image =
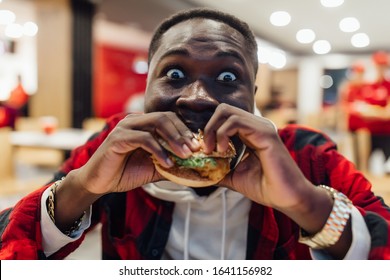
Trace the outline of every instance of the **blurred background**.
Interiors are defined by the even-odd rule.
[[[53,173],[68,155],[71,149],[81,144],[93,133],[103,127],[105,119],[118,112],[142,112],[147,69],[147,51],[152,32],[163,19],[180,10],[195,7],[212,7],[231,13],[246,21],[255,33],[259,48],[259,73],[257,79],[256,105],[263,115],[271,120],[280,128],[289,123],[306,125],[325,132],[336,142],[341,153],[353,162],[372,182],[374,191],[390,204],[390,99],[389,64],[390,38],[387,34],[390,29],[390,2],[386,0],[306,0],[294,1],[272,0],[85,0],[0,0],[0,210],[12,205],[24,195],[49,181]],[[82,248],[68,258],[75,259],[99,259],[98,229],[83,244]]]
[[[193,7],[213,7],[233,14],[247,22],[254,31],[259,45],[259,72],[257,83],[256,105],[263,115],[273,120],[278,127],[291,123],[304,124],[328,133],[337,144],[341,152],[372,180],[376,191],[388,199],[390,164],[390,103],[388,63],[390,20],[388,16],[390,2],[385,0],[368,1],[358,0],[303,0],[297,1],[267,0],[141,0],[0,0],[0,130],[1,143],[0,154],[0,196],[7,199],[0,203],[1,209],[48,180],[53,172],[66,157],[72,147],[88,138],[90,134],[102,128],[104,120],[113,114],[124,111],[142,111],[147,69],[147,49],[152,32],[164,18],[180,10]]]

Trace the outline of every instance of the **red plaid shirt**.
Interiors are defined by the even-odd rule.
[[[384,204],[382,199],[372,193],[370,184],[354,166],[336,151],[336,146],[328,137],[314,130],[296,125],[290,125],[278,132],[293,158],[304,174],[314,185],[324,184],[331,186],[347,195],[363,216],[371,236],[370,259],[390,259],[390,209]],[[98,223],[102,224],[103,259],[160,259],[166,246],[172,221],[174,203],[165,201],[152,197],[141,188],[125,193],[115,193],[104,196],[93,205],[92,227]],[[298,225],[285,215],[271,208],[252,203],[249,215],[249,224],[247,236],[246,259],[310,259],[308,247],[298,243],[299,231]],[[5,210],[0,215],[0,259],[33,259],[46,258],[42,250],[40,218],[41,195],[50,183],[25,197],[13,207]],[[65,175],[71,170],[83,166],[113,128],[125,116],[119,115],[112,118],[101,133],[93,137],[84,145],[74,150],[55,177],[53,182]],[[63,247],[49,258],[62,259],[77,248],[83,240],[87,230],[80,239]]]

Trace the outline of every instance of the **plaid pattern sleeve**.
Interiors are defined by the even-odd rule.
[[[121,114],[113,117],[108,121],[106,126],[101,133],[95,135],[90,138],[87,143],[80,147],[75,149],[71,154],[70,158],[66,160],[60,169],[55,175],[52,181],[23,198],[13,207],[4,210],[0,212],[0,259],[44,259],[46,258],[42,250],[40,223],[40,201],[42,194],[46,188],[50,186],[52,182],[56,181],[73,169],[80,167],[85,164],[111,130],[125,115]],[[78,241],[67,245],[57,253],[50,258],[64,258],[79,246],[83,238],[80,238]],[[96,222],[99,216],[95,217]],[[94,212],[99,213],[99,211]]]
[[[386,205],[381,197],[377,197],[372,191],[371,184],[360,171],[356,170],[355,166],[349,161],[337,152],[336,146],[330,138],[318,131],[300,126],[292,125],[281,131],[280,135],[295,160],[306,177],[315,185],[323,184],[328,185],[342,192],[348,196],[363,216],[371,236],[371,248],[369,256],[370,259],[390,259],[390,208]]]
[[[374,195],[371,190],[371,184],[350,162],[337,152],[335,143],[328,137],[318,131],[297,125],[290,125],[279,131],[280,137],[304,175],[315,185],[325,184],[337,189],[348,196],[363,216],[372,239],[369,259],[390,259],[390,243],[389,239],[390,211],[381,198]],[[122,194],[111,194],[94,204],[93,223],[102,222],[103,248],[102,257],[108,259],[158,259],[162,256],[168,237],[174,205],[151,197],[144,192],[141,187],[135,191]],[[247,259],[305,259],[310,258],[307,247],[298,243],[298,226],[280,212],[253,203],[249,217],[247,252]],[[30,259],[45,258],[41,248],[40,231],[40,198],[45,186],[24,198],[13,207],[0,212],[0,259]],[[87,162],[108,134],[124,115],[114,117],[103,131],[90,139],[86,144],[72,152],[71,156],[63,165],[53,180],[59,179],[73,169],[78,168]],[[78,241],[67,245],[51,257],[61,259],[77,248],[83,238]]]

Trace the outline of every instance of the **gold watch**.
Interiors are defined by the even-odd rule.
[[[319,185],[318,187],[324,188],[333,196],[334,202],[332,210],[323,228],[319,232],[314,235],[309,235],[301,229],[300,234],[299,242],[307,245],[313,249],[323,249],[331,246],[335,244],[339,239],[350,217],[352,209],[352,203],[343,193],[339,192],[334,189],[324,185]]]

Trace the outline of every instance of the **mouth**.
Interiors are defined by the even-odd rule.
[[[191,113],[193,114],[180,115],[179,113],[179,117],[183,122],[192,132],[196,133],[200,130],[204,131],[205,128],[211,116],[206,116],[202,113]],[[231,139],[237,151],[241,150],[242,149],[244,145],[238,135],[234,135],[236,136],[231,137]]]
[[[184,121],[185,125],[193,132],[196,133],[200,130],[204,130],[204,129],[206,125],[207,124],[201,124],[197,122],[188,121]]]
[[[204,130],[210,117],[206,116],[203,114],[198,113],[196,114],[197,113],[193,114],[179,115],[179,117],[183,122],[190,130],[194,132],[198,132],[199,129]]]
[[[215,112],[215,108],[208,108],[206,107],[201,109],[199,108],[196,110],[187,106],[178,106],[178,111],[177,109],[176,113],[178,116],[189,129],[194,132],[198,132],[199,129],[204,130],[208,122],[211,118]]]

